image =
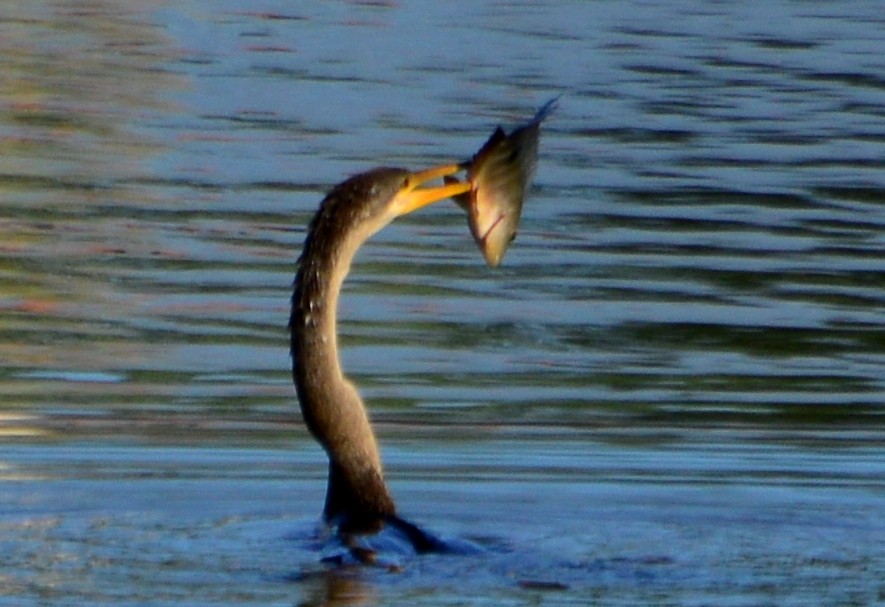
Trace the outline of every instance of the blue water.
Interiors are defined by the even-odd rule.
[[[878,2],[535,2],[484,4],[461,2],[212,3],[87,5],[61,0],[0,8],[0,445],[0,604],[460,604],[871,605],[885,600],[885,379],[885,58],[885,22]],[[393,492],[404,515],[438,533],[486,547],[479,557],[407,559],[399,573],[376,570],[325,571],[312,543],[325,488],[325,457],[303,429],[289,375],[286,326],[291,280],[306,224],[327,188],[352,173],[385,164],[418,169],[471,156],[498,124],[518,124],[556,93],[561,107],[544,126],[539,168],[518,236],[499,269],[486,268],[457,206],[443,202],[392,224],[363,247],[345,288],[340,317],[344,364],[371,408]]]

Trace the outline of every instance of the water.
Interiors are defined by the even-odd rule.
[[[885,23],[878,2],[687,3],[683,2],[359,3],[80,3],[59,0],[0,7],[0,431],[0,604],[474,604],[871,605],[885,598],[885,425],[885,79]],[[393,224],[366,245],[347,284],[341,309],[344,364],[373,410],[394,495],[404,515],[443,535],[473,540],[489,549],[479,557],[415,559],[398,574],[376,571],[324,572],[309,541],[323,500],[324,459],[301,425],[290,381],[285,325],[294,264],[306,224],[326,189],[349,174],[384,163],[419,168],[469,156],[499,122],[511,125],[560,92],[562,109],[545,125],[539,171],[518,239],[499,270],[486,269],[456,206],[442,203]]]

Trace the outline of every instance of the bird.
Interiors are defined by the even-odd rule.
[[[293,380],[306,427],[328,454],[329,470],[323,517],[328,525],[335,527],[360,561],[368,559],[366,551],[358,551],[354,537],[376,533],[388,524],[403,533],[417,552],[439,551],[444,547],[440,540],[397,516],[396,506],[385,480],[377,442],[364,404],[354,384],[345,376],[340,362],[337,333],[337,308],[340,291],[357,250],[369,238],[396,218],[438,201],[468,192],[471,186],[468,182],[451,182],[433,187],[420,187],[431,181],[452,175],[466,168],[462,163],[442,165],[418,172],[389,167],[376,168],[349,178],[336,186],[326,195],[308,227],[294,282],[289,325]]]
[[[293,381],[306,427],[328,454],[329,470],[323,518],[357,561],[373,563],[376,555],[359,540],[389,527],[401,534],[416,552],[451,551],[452,545],[398,516],[396,506],[385,480],[378,445],[365,406],[354,384],[345,376],[340,362],[337,334],[337,310],[340,291],[359,247],[394,219],[450,197],[467,211],[470,231],[490,267],[497,266],[516,233],[523,201],[536,164],[540,123],[555,109],[557,97],[543,106],[529,122],[507,134],[499,127],[472,159],[415,172],[403,168],[381,167],[357,174],[337,185],[324,197],[308,228],[295,276],[289,323]],[[464,182],[452,176],[463,171],[467,173]],[[426,185],[440,179],[443,185]]]

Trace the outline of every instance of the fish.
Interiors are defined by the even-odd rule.
[[[475,155],[465,163],[467,170],[466,178],[472,187],[469,191],[454,198],[455,202],[467,211],[470,232],[489,267],[496,267],[500,264],[507,249],[516,236],[519,226],[523,204],[537,165],[541,123],[556,109],[559,97],[555,97],[544,104],[528,122],[516,128],[508,134],[499,126]],[[458,183],[457,178],[447,177],[446,183]]]

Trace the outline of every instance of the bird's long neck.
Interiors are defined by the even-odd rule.
[[[327,520],[357,530],[372,530],[384,518],[395,514],[395,506],[384,481],[379,451],[365,408],[354,386],[344,377],[339,360],[336,325],[338,296],[356,250],[377,228],[363,226],[347,213],[343,202],[335,199],[334,191],[324,202],[309,228],[295,281],[290,322],[293,377],[304,419],[311,433],[326,450],[330,461],[329,480],[324,515]]]

